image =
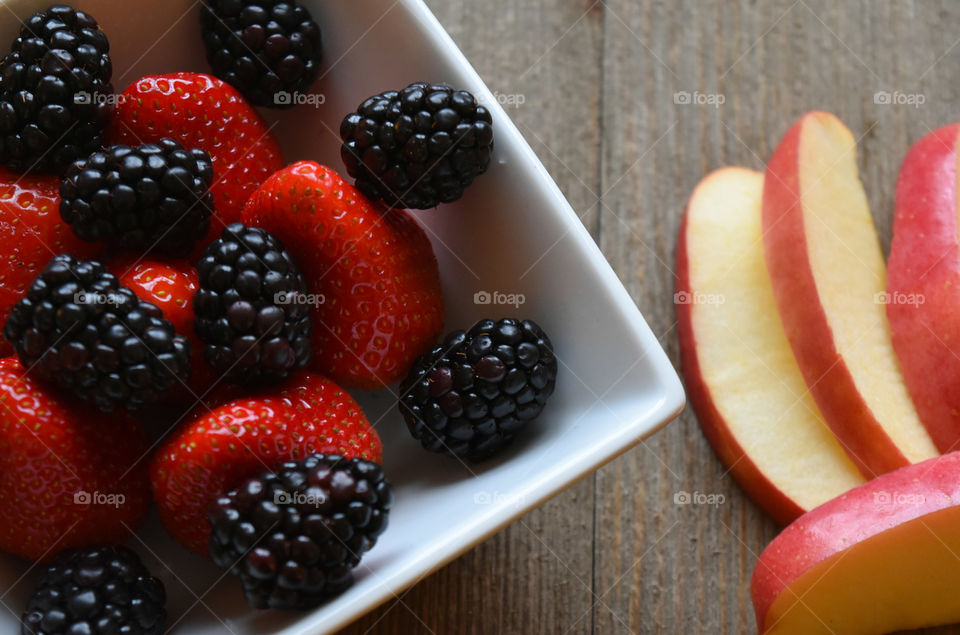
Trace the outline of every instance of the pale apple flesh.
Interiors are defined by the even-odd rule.
[[[936,130],[914,144],[904,159],[898,179],[894,228],[889,261],[887,314],[890,322],[893,341],[904,377],[921,419],[939,449],[944,452],[960,449],[960,301],[960,207],[957,145],[960,123]]]
[[[814,111],[804,116],[792,127],[770,159],[764,183],[763,206],[764,246],[776,302],[787,336],[805,380],[828,425],[863,473],[869,477],[938,455],[938,451],[919,418],[898,365],[885,312],[886,267],[856,165],[856,143],[850,131],[833,115]]]
[[[886,474],[818,507],[789,525],[760,555],[750,587],[760,633],[815,635],[822,633],[877,634],[960,621],[960,604],[957,600],[957,589],[960,584],[960,453],[951,453]]]
[[[705,435],[745,492],[776,521],[785,524],[800,514],[864,481],[854,464],[850,461],[823,420],[804,383],[779,320],[763,252],[761,225],[762,173],[740,168],[725,168],[705,177],[694,191],[686,211],[677,249],[677,307],[681,356],[687,389]]]

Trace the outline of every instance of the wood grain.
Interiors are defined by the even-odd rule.
[[[894,191],[899,163],[911,142],[960,116],[960,3],[943,0],[872,2],[868,0],[537,0],[464,3],[457,0],[427,1],[492,89],[503,95],[523,94],[525,103],[508,111],[593,234],[675,363],[678,359],[672,299],[674,244],[682,210],[692,188],[707,171],[733,163],[759,169],[792,122],[808,109],[834,111],[860,139],[859,162],[885,253],[889,248]],[[350,628],[342,635],[395,634],[744,633],[755,629],[749,598],[749,580],[757,555],[778,530],[742,494],[717,461],[688,409],[678,420],[643,444]],[[674,496],[681,491],[723,495],[724,503],[715,507],[674,504]],[[880,91],[924,96],[922,106],[877,104],[873,96]],[[723,95],[719,106],[675,103],[675,94]],[[926,633],[958,633],[959,627],[943,627]]]

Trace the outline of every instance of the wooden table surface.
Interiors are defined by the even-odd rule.
[[[936,128],[960,118],[960,2],[948,0],[483,0],[426,0],[495,93],[590,230],[670,356],[677,363],[676,319],[672,301],[675,238],[685,201],[702,175],[723,165],[742,165],[759,169],[792,122],[807,110],[820,109],[837,113],[859,140],[859,163],[885,252],[889,247],[896,174],[909,144]],[[690,410],[655,436],[344,631],[344,635],[486,634],[743,633],[755,631],[748,586],[757,555],[776,534],[778,528],[747,500],[716,459]],[[673,496],[680,491],[722,494],[724,502],[716,507],[675,505]],[[880,91],[912,104],[877,104]],[[676,103],[684,92],[703,104]],[[928,632],[960,632],[955,626]]]

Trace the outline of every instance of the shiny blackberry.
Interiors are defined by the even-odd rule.
[[[55,5],[33,15],[22,25],[10,52],[0,62],[0,163],[12,170],[60,173],[72,162],[100,148],[103,130],[112,114],[111,64],[108,39],[91,15],[64,5]]]
[[[205,0],[201,13],[202,34],[208,62],[216,76],[235,87],[253,104],[266,107],[287,108],[297,104],[297,96],[305,93],[318,74],[321,57],[321,35],[320,28],[305,8],[294,0]]]
[[[539,415],[555,387],[558,365],[549,336],[534,321],[507,318],[496,321],[485,318],[466,332],[460,330],[450,333],[441,344],[419,358],[400,386],[400,411],[411,433],[426,449],[467,459],[480,460],[490,457],[507,445],[521,428]]]
[[[190,378],[189,344],[163,316],[161,309],[140,299],[128,288],[119,285],[117,278],[98,262],[77,260],[63,253],[53,258],[31,284],[24,297],[14,305],[4,327],[3,336],[11,342],[23,365],[30,372],[106,412],[119,408],[134,409],[160,399],[167,390]]]
[[[210,551],[215,563],[240,577],[247,600],[254,608],[308,609],[342,592],[353,583],[352,570],[385,530],[393,498],[391,487],[378,464],[361,459],[346,459],[340,456],[316,454],[297,462],[283,463],[278,470],[249,480],[215,501],[210,512],[211,532]]]
[[[135,553],[121,545],[89,548],[60,554],[46,568],[22,617],[21,635],[120,634],[158,635],[164,632],[166,594],[162,582],[151,575]]]
[[[294,370],[305,366],[310,359],[311,308],[315,297],[307,292],[306,282],[292,258],[277,239],[263,230],[235,223],[226,227],[219,238],[208,246],[197,266],[200,286],[195,296],[195,332],[205,345],[203,356],[214,370],[237,383],[280,381]]]
[[[479,104],[471,93],[440,84],[414,83],[400,91],[388,91],[369,98],[343,120],[340,130],[342,140],[341,157],[357,188],[370,199],[381,199],[390,207],[427,209],[459,199],[466,187],[487,170],[493,148],[493,131],[491,115],[485,107]]]
[[[69,167],[60,188],[61,200],[60,215],[81,240],[92,242],[102,241],[114,248],[144,253],[151,252],[174,257],[185,257],[208,231],[214,202],[208,189],[213,181],[212,160],[204,150],[187,149],[174,140],[165,138],[156,143],[137,146],[115,145],[77,161]]]

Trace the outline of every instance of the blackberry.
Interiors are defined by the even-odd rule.
[[[208,364],[231,381],[239,383],[282,380],[293,370],[304,367],[310,359],[311,307],[313,296],[308,294],[305,280],[294,261],[278,239],[261,229],[235,223],[226,227],[219,238],[208,246],[197,266],[200,286],[195,296],[195,331],[205,346],[203,354]]]
[[[209,516],[212,527],[210,550],[214,563],[240,577],[248,603],[255,608],[306,609],[342,592],[352,584],[352,570],[386,528],[393,497],[391,487],[377,463],[355,458],[349,460],[337,455],[314,454],[300,461],[283,463],[279,469],[248,480],[214,502]]]
[[[212,160],[204,150],[187,149],[172,139],[164,138],[157,143],[137,146],[115,145],[77,161],[69,167],[60,188],[61,199],[60,212],[62,218],[82,240],[90,242],[102,241],[114,248],[158,253],[183,258],[208,231],[214,202],[208,189],[213,181]]]
[[[12,343],[24,367],[34,374],[107,412],[120,407],[132,410],[144,404],[156,402],[168,389],[190,377],[189,345],[155,305],[141,300],[128,288],[119,285],[117,278],[98,262],[77,260],[63,253],[54,257],[31,284],[24,297],[14,305],[4,327],[3,336]]]
[[[414,83],[400,91],[389,91],[368,98],[342,121],[340,132],[342,140],[341,156],[358,189],[371,200],[381,199],[390,207],[427,209],[459,199],[475,177],[487,171],[493,147],[492,115],[470,93],[441,84]]]
[[[558,365],[549,337],[534,321],[506,318],[498,321],[483,319],[466,332],[460,330],[450,333],[441,344],[419,358],[400,386],[400,411],[411,433],[426,449],[467,459],[480,460],[490,457],[509,443],[523,426],[540,414],[548,398],[554,391]]]
[[[22,618],[21,635],[54,635],[126,633],[148,635],[158,635],[164,631],[166,593],[162,582],[152,576],[134,552],[122,546],[103,546],[62,553],[46,568]]]
[[[64,5],[55,5],[33,15],[22,26],[10,52],[0,62],[0,163],[15,171],[60,172],[72,162],[100,148],[103,130],[112,114],[111,64],[108,39],[91,15]]]
[[[302,94],[317,77],[321,58],[321,31],[308,10],[293,0],[205,0],[201,13],[202,34],[208,61],[215,75],[236,88],[254,105],[287,109],[295,104],[294,94]]]

